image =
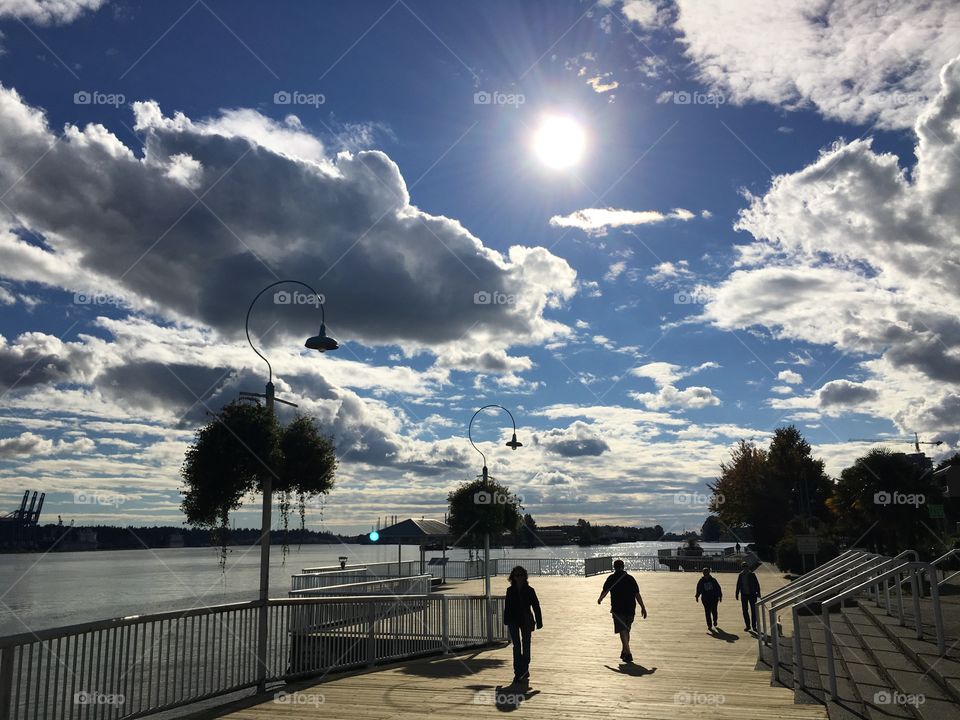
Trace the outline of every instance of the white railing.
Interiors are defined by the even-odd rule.
[[[433,575],[419,575],[410,577],[394,578],[385,578],[338,584],[324,584],[312,587],[304,587],[292,590],[288,593],[288,597],[318,597],[323,596],[382,595],[430,594]]]
[[[484,577],[484,562],[480,559],[475,560],[448,560],[444,571],[444,566],[438,565],[427,566],[426,571],[430,572],[434,577],[444,577],[447,579],[474,579]],[[497,569],[498,567],[496,559],[490,559],[490,573],[493,577],[498,574]]]
[[[354,564],[347,564],[342,567],[340,565],[315,567],[302,569],[302,574],[312,574],[350,571],[367,574],[374,577],[403,577],[421,574],[421,564],[419,560],[400,561]]]
[[[834,638],[829,615],[830,607],[840,603],[845,599],[853,597],[873,587],[877,587],[877,582],[882,580],[885,585],[889,577],[899,580],[901,574],[908,573],[912,579],[912,590],[914,605],[914,617],[918,639],[923,638],[923,628],[921,620],[919,599],[920,573],[926,574],[931,586],[931,595],[938,654],[942,658],[946,653],[945,640],[936,571],[930,563],[918,562],[907,562],[876,577],[870,579],[859,585],[845,590],[821,603],[822,622],[824,626],[825,648],[829,681],[829,697],[832,699],[837,697],[837,682],[833,649]]]
[[[499,621],[486,628],[484,597],[406,595],[398,597],[369,596],[274,599],[268,601],[268,644],[265,668],[258,667],[257,652],[258,601],[100,621],[0,638],[0,720],[121,720],[139,717],[256,686],[262,680],[272,682],[349,669],[426,654],[485,644],[489,634],[496,642],[507,639]],[[491,617],[502,615],[503,598],[492,598]]]
[[[291,576],[291,590],[297,590],[368,581],[377,578],[367,573],[364,567],[363,571],[355,570],[350,570],[331,572],[304,573]]]

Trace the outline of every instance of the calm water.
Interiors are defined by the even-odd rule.
[[[4,635],[121,616],[205,606],[256,599],[259,580],[259,548],[230,548],[225,574],[220,569],[215,548],[203,548],[14,554],[0,554],[0,635]],[[283,566],[278,547],[271,555],[271,597],[285,597],[290,587],[290,576],[305,567],[337,564],[339,555],[347,555],[350,563],[397,560],[397,546],[341,545],[321,545],[292,549]],[[582,548],[575,546],[528,549],[493,549],[491,557],[577,557],[612,555],[655,555],[657,549],[678,547],[679,543],[641,542],[602,547]],[[402,547],[402,560],[420,559],[417,547]],[[465,559],[468,551],[454,550],[447,552],[451,559]],[[705,549],[729,545],[704,543]]]

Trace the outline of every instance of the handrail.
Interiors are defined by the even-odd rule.
[[[801,642],[801,636],[799,630],[799,615],[800,609],[822,600],[834,597],[838,587],[832,587],[821,591],[810,597],[803,598],[800,602],[792,605],[793,633],[794,667],[793,673],[796,687],[802,689],[806,687]],[[897,558],[890,558],[853,577],[845,579],[842,588],[844,593],[852,587],[864,587],[864,583],[858,581],[867,575],[866,588],[874,587],[889,571],[899,573],[909,566],[909,562],[902,562]],[[884,570],[884,567],[898,562],[902,564]],[[900,598],[901,621],[902,623],[902,594]]]
[[[856,555],[869,554],[864,551],[855,550],[851,549],[846,551],[830,561],[800,576],[791,583],[780,588],[765,595],[765,599],[771,599],[785,592],[790,588],[799,583],[814,579],[827,572],[835,566],[842,563],[851,556]]]
[[[318,597],[328,595],[335,595],[337,590],[343,591],[347,589],[357,589],[359,595],[361,590],[378,586],[405,584],[411,586],[425,586],[429,588],[434,576],[429,574],[409,576],[395,578],[384,578],[367,581],[341,583],[341,584],[321,586],[312,588],[303,588],[289,591],[288,596],[293,597]],[[387,594],[396,594],[396,590],[387,590]]]
[[[832,578],[819,583],[808,589],[801,589],[787,599],[783,598],[769,607],[768,611],[771,630],[771,645],[773,672],[773,679],[779,682],[779,670],[780,664],[779,655],[780,645],[779,647],[780,633],[776,619],[777,611],[785,607],[798,604],[807,600],[802,594],[811,590],[822,590],[830,584],[835,589],[838,578]],[[880,556],[872,556],[865,558],[856,558],[859,563],[851,568],[838,569],[845,581],[859,577],[865,572],[864,566],[868,571],[887,561]],[[763,640],[758,632],[758,641],[761,654]],[[846,578],[850,573],[854,573],[852,578]],[[796,636],[796,627],[794,631]]]
[[[825,565],[798,578],[791,583],[771,593],[764,595],[758,603],[758,612],[760,616],[760,631],[757,638],[763,641],[768,637],[766,616],[763,611],[763,607],[775,599],[790,593],[796,593],[798,589],[808,585],[814,581],[820,580],[840,572],[845,572],[844,567],[865,558],[875,557],[874,554],[861,551],[848,551]]]
[[[931,563],[913,561],[900,566],[853,588],[849,588],[837,595],[821,603],[821,614],[824,627],[825,647],[829,680],[829,697],[834,700],[837,695],[837,683],[833,650],[833,633],[830,622],[829,613],[830,606],[838,603],[875,584],[880,580],[886,581],[889,577],[894,577],[909,568],[912,577],[915,620],[918,640],[923,637],[923,629],[920,614],[919,598],[916,591],[918,580],[917,574],[921,571],[926,572],[928,578],[931,582],[931,595],[938,652],[942,658],[946,653],[942,614],[939,599],[939,590],[935,581],[936,571]]]
[[[932,567],[939,566],[940,562],[952,557],[960,557],[960,549],[955,548],[950,550],[931,562]],[[938,581],[938,586],[941,586],[948,581],[955,577],[960,576],[960,571],[958,571]]]

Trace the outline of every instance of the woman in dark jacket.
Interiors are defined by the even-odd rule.
[[[508,628],[513,646],[514,682],[529,680],[529,668],[531,657],[531,636],[534,629],[542,629],[543,625],[540,605],[535,591],[529,584],[526,570],[521,566],[515,566],[508,577],[510,584],[506,592],[503,618],[503,622]]]

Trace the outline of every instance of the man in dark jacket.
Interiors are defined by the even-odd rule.
[[[698,582],[696,589],[695,600],[699,600],[703,604],[708,631],[718,625],[718,605],[722,600],[722,590],[716,579],[712,576],[709,568],[704,568],[702,576]]]
[[[614,572],[606,578],[601,594],[597,600],[600,605],[605,597],[609,593],[611,597],[611,613],[613,617],[614,632],[620,636],[622,646],[621,659],[628,663],[632,662],[633,658],[629,644],[631,627],[635,617],[636,604],[639,604],[642,618],[646,619],[647,613],[636,580],[624,570],[624,562],[618,559],[614,563]]]
[[[743,616],[745,625],[744,630],[749,632],[750,630],[757,631],[757,601],[761,594],[759,581],[755,573],[749,567],[745,561],[741,566],[742,569],[738,577],[735,596],[741,600]]]
[[[505,595],[503,618],[503,624],[507,626],[513,647],[514,684],[529,680],[529,669],[531,658],[531,637],[535,625],[536,629],[542,629],[543,623],[541,609],[536,592],[529,584],[526,570],[521,566],[515,566],[508,577],[510,583]]]

